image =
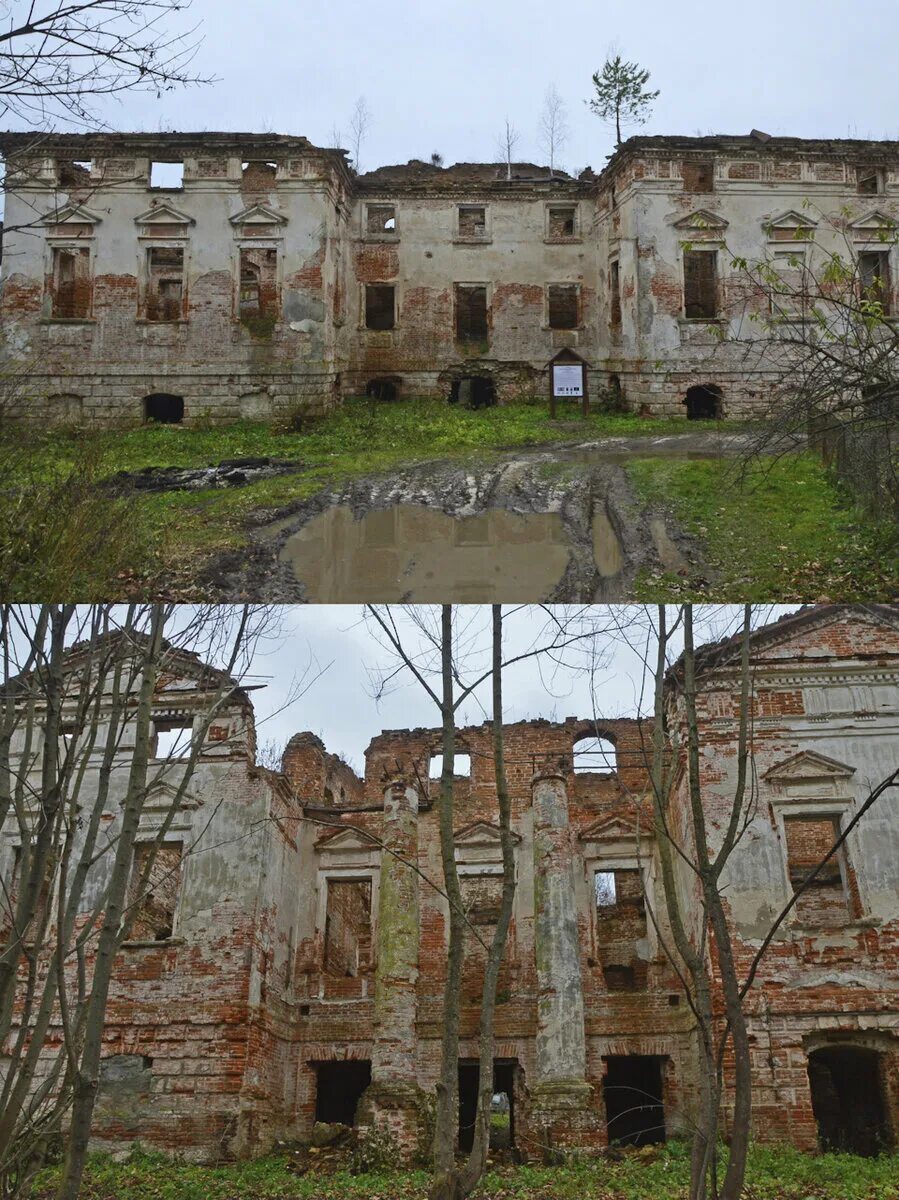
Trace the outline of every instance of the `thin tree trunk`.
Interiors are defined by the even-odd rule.
[[[455,743],[455,712],[453,700],[453,629],[452,606],[445,604],[442,608],[441,651],[442,697],[441,701],[443,762],[441,778],[439,822],[441,855],[445,886],[449,907],[449,940],[447,973],[444,995],[440,1077],[437,1086],[434,1144],[434,1178],[430,1195],[433,1200],[459,1200],[459,1175],[455,1162],[458,1116],[458,1053],[460,994],[464,937],[461,894],[455,860],[453,790]]]
[[[131,870],[134,844],[144,803],[151,738],[151,713],[166,618],[164,606],[155,606],[152,613],[149,638],[135,717],[135,740],[120,832],[95,959],[90,993],[85,1014],[81,1062],[73,1080],[73,1105],[63,1175],[57,1195],[58,1200],[77,1200],[84,1168],[98,1086],[104,1019],[114,960],[119,944],[119,932]]]
[[[493,1090],[494,1026],[497,984],[512,914],[515,889],[515,861],[511,822],[511,806],[505,772],[503,726],[502,673],[502,612],[500,604],[492,607],[493,667],[492,683],[493,699],[493,736],[494,766],[500,826],[503,864],[503,884],[500,911],[486,963],[480,1015],[479,1048],[479,1089],[473,1146],[461,1176],[460,1191],[464,1197],[474,1190],[484,1173],[489,1147],[490,1115]]]

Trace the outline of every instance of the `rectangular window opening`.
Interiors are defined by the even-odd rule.
[[[86,186],[90,183],[91,165],[91,160],[58,160],[57,165],[57,183],[62,188],[75,188],[81,186]]]
[[[182,317],[183,299],[184,249],[180,247],[151,247],[147,252],[147,292],[146,319],[153,321],[173,321]]]
[[[622,315],[620,281],[620,263],[616,260],[610,263],[610,324],[613,329],[619,329],[621,325]]]
[[[370,964],[372,943],[371,914],[372,882],[367,878],[354,880],[329,879],[325,882],[327,887],[324,947],[324,973],[342,977],[357,977]]]
[[[278,309],[277,252],[274,248],[247,248],[240,250],[239,268],[240,272],[239,315],[241,319],[276,317]]]
[[[183,846],[181,842],[165,842],[157,847],[154,843],[139,844],[135,846],[128,898],[128,908],[133,917],[128,938],[133,941],[165,941],[173,936],[176,909],[182,874]]]
[[[551,239],[571,238],[576,236],[577,228],[576,216],[577,211],[575,206],[554,206],[549,209],[548,234]]]
[[[458,237],[465,239],[483,240],[487,237],[486,208],[482,206],[463,205],[458,207]]]
[[[713,250],[685,250],[684,255],[684,310],[686,318],[699,319],[715,319],[718,314],[717,285],[717,252]]]
[[[466,753],[458,753],[454,755],[453,777],[471,777],[471,756]],[[440,780],[443,768],[443,754],[434,754],[430,756],[429,767],[429,780]]]
[[[70,248],[56,247],[52,252],[53,259],[51,296],[52,302],[51,315],[57,318],[80,319],[87,318],[90,313],[91,291],[90,252],[87,247]]]
[[[858,256],[858,267],[861,290],[863,299],[881,305],[884,315],[889,315],[891,311],[891,285],[889,251],[861,251]]]
[[[365,288],[365,323],[367,329],[380,331],[391,330],[395,327],[395,285],[377,284],[367,284]]]
[[[688,160],[683,162],[682,168],[684,191],[692,193],[711,193],[714,189],[714,161],[692,161]]]
[[[395,234],[397,229],[396,216],[396,209],[394,205],[368,205],[366,212],[366,232],[371,235]]]
[[[183,188],[184,165],[183,161],[152,161],[150,165],[149,182],[149,187],[169,190],[175,190]]]
[[[548,323],[551,329],[570,330],[576,329],[579,324],[579,289],[577,285],[565,284],[555,284],[548,287]]]
[[[799,893],[795,906],[797,918],[802,924],[821,926],[836,926],[847,923],[854,915],[854,904],[848,885],[847,865],[842,847],[821,869],[810,883]],[[789,879],[794,892],[798,891],[831,848],[839,835],[838,821],[833,815],[788,817],[784,821]]]
[[[189,756],[193,730],[192,722],[186,721],[165,721],[153,722],[152,757],[156,759],[185,758]]]
[[[483,285],[455,285],[456,337],[459,342],[469,342],[486,341],[488,334],[487,301],[487,287]]]
[[[856,168],[856,181],[857,193],[861,195],[877,195],[883,190],[881,186],[881,174],[875,167],[861,166]]]

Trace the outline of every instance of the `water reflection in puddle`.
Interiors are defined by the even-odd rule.
[[[336,506],[315,517],[285,542],[280,558],[291,566],[312,602],[387,602],[405,599],[426,602],[532,602],[549,594],[564,574],[571,553],[559,513],[518,515],[499,508],[466,518],[453,518],[436,509],[404,503],[384,510],[374,510],[356,521],[349,506]]]

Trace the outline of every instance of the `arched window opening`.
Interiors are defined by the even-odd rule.
[[[585,737],[576,742],[573,748],[573,768],[576,773],[587,773],[608,775],[615,774],[617,770],[617,759],[615,745],[610,739],[599,737]]]
[[[714,419],[722,416],[722,389],[717,385],[709,384],[691,386],[687,391],[683,403],[687,406],[687,419]]]

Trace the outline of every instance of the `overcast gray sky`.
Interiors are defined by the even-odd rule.
[[[358,607],[346,605],[284,607],[281,636],[264,646],[253,662],[253,681],[267,685],[253,694],[260,743],[275,741],[281,748],[293,733],[308,729],[320,736],[330,752],[343,754],[361,774],[366,746],[381,729],[436,727],[440,721],[435,705],[406,671],[397,676],[395,687],[379,703],[375,700],[372,672],[392,662]],[[568,650],[561,665],[549,659],[532,660],[509,669],[503,678],[506,722],[539,717],[562,720],[567,716],[590,717],[594,712],[589,674],[568,668],[585,668],[588,664],[583,642],[580,651]],[[619,638],[595,676],[596,714],[608,717],[633,715],[637,710],[642,669],[639,659]],[[505,656],[523,653],[538,641],[544,645],[548,618],[544,609],[505,607]],[[488,666],[490,606],[457,606],[455,619],[473,648],[481,649],[467,659],[472,668]],[[700,613],[710,637],[732,632],[742,617],[739,606],[709,606]],[[490,717],[489,687],[461,708],[459,724],[479,724]],[[300,699],[284,708],[292,683],[311,664],[310,676],[326,667]],[[618,606],[618,619],[628,636],[637,641],[639,610]],[[764,624],[796,606],[759,606],[757,620]],[[592,618],[608,626],[609,608],[593,605]],[[568,613],[581,613],[585,610],[572,606]],[[412,630],[407,627],[407,636],[416,644]]]
[[[661,95],[644,133],[748,133],[753,126],[778,135],[899,138],[899,78],[889,48],[899,46],[899,4],[894,0],[797,0],[756,0],[751,4],[656,0],[627,4],[587,0],[456,0],[451,4],[402,0],[374,5],[370,0],[336,0],[310,4],[273,0],[195,0],[184,22],[202,20],[205,39],[195,62],[198,72],[219,76],[214,85],[164,96],[131,95],[107,107],[109,121],[118,129],[238,130],[298,133],[326,146],[336,125],[348,140],[349,115],[357,97],[364,94],[372,115],[371,130],[361,157],[363,169],[441,152],[447,162],[495,158],[497,136],[506,114],[520,131],[518,158],[541,158],[536,131],[545,89],[553,82],[568,105],[571,138],[560,159],[568,168],[600,167],[612,147],[610,132],[585,107],[593,75],[611,46],[648,68]]]

